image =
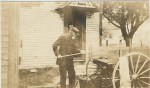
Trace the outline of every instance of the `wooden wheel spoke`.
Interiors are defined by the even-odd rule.
[[[132,68],[132,72],[135,73],[134,69],[132,56],[129,56],[131,63]]]
[[[137,73],[138,75],[139,73],[147,62],[149,60],[147,59],[143,64]]]
[[[115,77],[115,79],[120,79],[120,77]]]
[[[134,74],[129,70],[129,72],[132,76]]]
[[[119,79],[115,79],[114,78],[115,82],[121,80]]]
[[[137,82],[140,86],[140,88],[144,88],[143,87],[140,83],[139,81]]]
[[[135,69],[135,74],[137,71],[137,70],[139,63],[141,55],[139,55],[138,58]]]
[[[140,79],[150,79],[150,77],[140,77]]]
[[[139,81],[147,85],[150,85],[150,84],[142,80]]]
[[[120,78],[116,76],[115,79],[119,79]]]
[[[141,75],[145,73],[150,70],[150,68],[148,69],[147,69],[140,73],[139,75]]]
[[[114,79],[114,81],[119,81],[120,79],[120,78],[116,76]]]
[[[131,85],[132,88],[134,88],[135,82],[134,80],[133,83]]]

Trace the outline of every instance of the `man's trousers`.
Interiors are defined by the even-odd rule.
[[[69,84],[69,88],[73,88],[73,87],[75,84],[75,72],[74,68],[73,59],[71,58],[62,58],[66,60],[64,61],[59,65],[60,77],[60,82],[61,88],[66,88],[66,83],[67,73],[68,71]]]

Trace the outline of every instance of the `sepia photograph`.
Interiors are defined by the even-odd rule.
[[[57,0],[49,1],[13,1],[0,1],[1,9],[1,70],[1,88],[150,88],[150,39],[149,0],[90,0],[58,1]]]

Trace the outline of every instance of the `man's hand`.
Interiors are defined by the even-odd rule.
[[[62,59],[62,56],[60,55],[58,55],[57,58]]]
[[[79,53],[86,54],[86,51],[82,50],[79,51],[81,52]]]

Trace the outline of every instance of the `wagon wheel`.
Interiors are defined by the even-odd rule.
[[[131,84],[131,88],[150,88],[150,58],[147,56],[141,53],[137,53],[134,52],[130,53],[126,55],[125,56],[127,57],[129,65],[129,72]],[[120,83],[119,68],[119,61],[118,61],[114,69],[113,74],[112,80],[113,84],[113,86],[114,88],[118,88],[120,87]]]
[[[90,59],[87,64],[86,68],[86,72],[87,76],[91,79],[94,84],[92,88],[112,88],[112,83],[111,79],[112,75],[112,71],[110,71],[110,66],[106,66],[108,67],[102,65],[101,63],[100,66],[97,67],[97,65],[93,63],[93,59]]]
[[[95,74],[96,70],[97,70],[97,66],[94,64],[93,63],[93,59],[89,59],[86,65],[86,75],[89,76],[93,74]]]

